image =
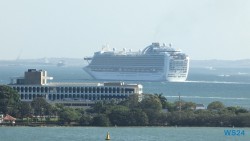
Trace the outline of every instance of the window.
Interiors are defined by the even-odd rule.
[[[26,86],[25,88],[25,92],[28,92],[28,88]]]
[[[33,92],[36,92],[36,87],[33,87]]]

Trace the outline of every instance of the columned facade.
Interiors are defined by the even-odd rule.
[[[33,69],[29,69],[25,74],[23,78],[17,78],[12,80],[9,86],[16,90],[20,96],[20,100],[29,102],[38,97],[44,97],[48,101],[54,103],[62,103],[71,104],[69,103],[85,104],[85,103],[103,100],[109,100],[113,99],[122,100],[126,98],[131,94],[138,94],[140,101],[142,97],[142,88],[143,88],[141,84],[126,84],[123,82],[96,83],[47,83],[47,80],[53,78],[47,76],[47,71]]]
[[[65,84],[37,85],[9,85],[20,94],[20,99],[23,101],[32,101],[34,98],[39,97],[43,97],[51,101],[68,101],[73,100],[78,101],[87,100],[96,101],[103,100],[120,99],[122,100],[126,98],[131,94],[138,93],[136,94],[141,94],[142,92],[142,86],[140,85],[121,85],[117,86],[115,82],[113,87],[110,82],[108,86],[105,86],[105,82],[102,86],[99,82],[97,86],[82,86],[81,84],[72,86],[71,87],[69,83],[67,85]]]

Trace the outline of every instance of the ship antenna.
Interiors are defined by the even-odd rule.
[[[169,47],[172,47],[172,45],[173,44],[169,43]]]

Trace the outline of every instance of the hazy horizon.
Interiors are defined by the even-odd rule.
[[[166,43],[167,44],[172,43],[173,47],[181,49],[185,53],[189,55],[192,60],[209,60],[213,59],[224,60],[232,60],[249,59],[250,45],[249,36],[250,38],[250,1],[246,0],[188,0],[190,1],[180,0],[175,1],[169,0],[143,1],[142,0],[134,1],[130,0],[124,1],[109,0],[101,1],[94,0],[90,1],[80,0],[71,1],[61,0],[48,1],[50,0],[39,1],[25,0],[22,1],[14,0],[2,1],[0,7],[0,60],[30,59],[45,58],[82,58],[86,56],[91,56],[97,51],[101,50],[102,45],[109,44],[110,48],[116,48],[116,50],[121,50],[125,48],[137,51],[144,48],[154,42]]]

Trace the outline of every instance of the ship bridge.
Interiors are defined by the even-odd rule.
[[[168,45],[170,46],[166,46],[165,42],[163,45],[161,45],[158,43],[151,43],[153,44],[145,48],[142,52],[142,54],[158,54],[162,52],[174,53],[175,52],[180,52],[180,50],[177,50],[171,47],[171,44]]]

